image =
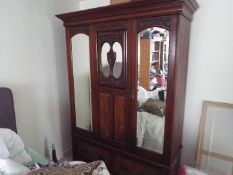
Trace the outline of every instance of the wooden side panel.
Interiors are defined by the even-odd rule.
[[[111,95],[107,94],[105,94],[101,93],[99,97],[100,98],[99,111],[100,109],[99,113],[100,131],[100,135],[103,136],[112,138],[113,136],[113,97]]]
[[[176,58],[175,62],[176,62],[175,72],[175,76],[174,97],[174,109],[172,129],[172,140],[171,161],[176,157],[177,151],[181,148],[182,140],[183,121],[184,117],[185,96],[186,88],[187,67],[188,61],[189,40],[190,30],[190,26],[191,22],[181,15],[179,17],[178,15],[179,25],[177,29],[177,45]]]
[[[127,119],[128,113],[127,108],[128,110],[127,99],[128,98],[121,96],[115,96],[115,105],[114,103],[115,109],[114,116],[115,126],[114,131],[115,129],[115,138],[116,140],[125,141],[127,140],[127,125],[128,121]]]
[[[140,86],[142,86],[144,89],[149,90],[150,74],[150,40],[148,39],[140,39],[140,64],[139,68],[140,68],[139,72]]]

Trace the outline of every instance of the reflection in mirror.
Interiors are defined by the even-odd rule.
[[[91,111],[92,111],[91,105],[90,82],[90,61],[89,40],[89,36],[88,36],[84,34],[78,34],[71,38],[72,50],[72,61],[73,65],[74,87],[75,100],[76,120],[76,126],[79,128],[87,130],[92,130],[92,115]]]
[[[152,27],[146,29],[142,31],[138,34],[138,95],[137,100],[138,100],[137,123],[137,146],[147,150],[153,151],[161,154],[163,153],[165,120],[166,98],[167,85],[168,65],[169,38],[169,31],[165,29],[157,27]]]
[[[115,78],[119,78],[121,74],[122,70],[122,60],[123,54],[122,47],[119,42],[115,42],[113,45],[113,50],[116,54],[116,59],[113,69],[113,74]]]
[[[105,42],[102,47],[101,52],[101,57],[102,71],[105,77],[109,77],[110,75],[110,67],[108,62],[107,55],[110,50],[110,46],[109,43]]]

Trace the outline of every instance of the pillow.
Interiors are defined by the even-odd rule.
[[[164,115],[164,105],[161,104],[158,100],[152,99],[151,98],[149,99],[143,104],[142,104],[141,108],[145,111],[158,116],[163,117]]]
[[[7,148],[2,138],[0,136],[0,159],[7,159],[9,157],[9,153]]]

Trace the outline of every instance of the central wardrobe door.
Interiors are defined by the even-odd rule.
[[[96,36],[95,41],[96,56],[95,69],[96,73],[94,86],[93,90],[95,95],[96,120],[93,121],[96,127],[96,131],[97,135],[103,142],[125,148],[127,143],[128,137],[128,125],[129,121],[128,117],[130,108],[130,88],[129,71],[128,71],[130,63],[127,53],[127,42],[129,39],[128,29],[129,25],[128,22],[122,21],[124,22],[116,22],[100,24],[95,25],[94,28]]]

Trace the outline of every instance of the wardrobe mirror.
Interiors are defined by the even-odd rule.
[[[101,54],[101,58],[102,72],[106,78],[107,77],[108,77],[112,74],[111,76],[114,76],[114,78],[119,78],[121,74],[122,70],[122,69],[123,52],[121,44],[119,42],[115,42],[111,45],[107,42],[106,42],[102,45]]]
[[[119,42],[115,42],[113,45],[113,50],[116,54],[116,60],[114,64],[113,70],[113,74],[115,78],[119,78],[121,74],[122,70],[122,64],[123,52],[122,47]]]
[[[91,98],[90,79],[91,81],[90,72],[90,61],[89,40],[89,36],[85,34],[78,34],[74,36],[73,36],[71,40],[72,50],[72,63],[73,67],[74,87],[75,104],[76,116],[76,126],[79,128],[84,129],[90,131],[92,130],[92,115],[91,102]]]
[[[137,99],[138,103],[137,118],[137,146],[144,149],[163,154],[165,120],[166,98],[167,85],[168,65],[169,37],[169,31],[163,28],[155,27],[150,27],[138,33],[138,95]]]
[[[102,73],[103,73],[105,77],[109,77],[110,75],[110,68],[107,55],[108,55],[109,51],[110,51],[111,47],[109,43],[105,42],[102,47],[101,52],[101,57]]]

